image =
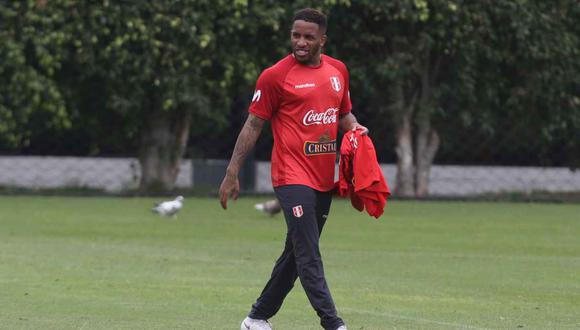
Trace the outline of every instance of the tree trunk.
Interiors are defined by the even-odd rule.
[[[180,162],[185,151],[191,123],[191,114],[186,111],[175,110],[170,112],[157,111],[149,114],[145,119],[144,129],[141,133],[141,141],[139,159],[141,167],[141,176],[140,187],[141,191],[156,192],[169,191],[174,188],[179,169]]]
[[[417,126],[417,148],[415,158],[416,156],[416,176],[415,180],[416,184],[416,197],[426,197],[429,193],[430,171],[435,155],[439,147],[440,141],[439,136],[435,129],[432,128],[430,124],[430,119],[426,117],[419,122]]]
[[[396,127],[396,146],[395,150],[397,155],[397,168],[395,194],[402,197],[413,197],[415,193],[414,177],[413,154],[413,115],[416,97],[415,94],[408,103],[405,98],[403,88],[401,83],[395,83],[390,86],[388,90],[392,102],[389,107],[395,121]]]
[[[415,176],[416,190],[416,197],[426,197],[429,193],[430,171],[435,155],[439,147],[440,143],[439,135],[431,125],[431,119],[434,102],[432,92],[432,88],[433,78],[438,76],[441,61],[438,56],[435,60],[433,66],[431,66],[432,59],[429,51],[427,51],[421,67],[422,68],[420,77],[421,91],[420,101],[418,103],[418,108],[416,111],[416,127],[417,133],[415,161],[416,169]]]
[[[412,197],[415,195],[414,186],[413,148],[412,121],[412,111],[408,111],[403,114],[397,128],[397,144],[396,148],[397,160],[397,166],[396,187],[395,192],[397,196],[406,197]]]

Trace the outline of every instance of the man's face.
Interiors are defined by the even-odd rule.
[[[326,36],[323,31],[320,30],[318,24],[301,20],[295,20],[291,30],[291,41],[293,54],[297,61],[305,65],[316,66],[320,64],[320,52],[326,41]]]

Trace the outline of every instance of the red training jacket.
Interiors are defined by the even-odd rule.
[[[350,195],[352,205],[358,210],[362,211],[366,208],[368,214],[377,218],[382,215],[387,199],[390,194],[390,190],[377,161],[375,148],[370,138],[366,135],[361,135],[359,130],[350,131],[344,135],[341,145],[340,152],[340,157],[338,191],[340,196],[345,197]]]

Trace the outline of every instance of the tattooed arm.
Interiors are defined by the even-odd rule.
[[[251,114],[250,113],[238,137],[230,162],[226,171],[226,174],[221,184],[219,193],[220,197],[220,202],[223,209],[227,209],[227,204],[228,198],[237,199],[239,194],[240,189],[238,175],[241,167],[247,155],[254,146],[263,128],[265,121],[262,119]]]

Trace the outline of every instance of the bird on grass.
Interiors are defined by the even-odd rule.
[[[271,216],[273,216],[281,212],[282,209],[280,204],[278,200],[274,199],[275,200],[271,200],[261,203],[255,204],[254,207],[255,209]]]
[[[176,219],[178,213],[183,206],[183,200],[184,200],[183,196],[177,196],[174,200],[161,202],[157,204],[153,209],[152,207],[152,212],[156,213],[162,216],[170,216]]]

